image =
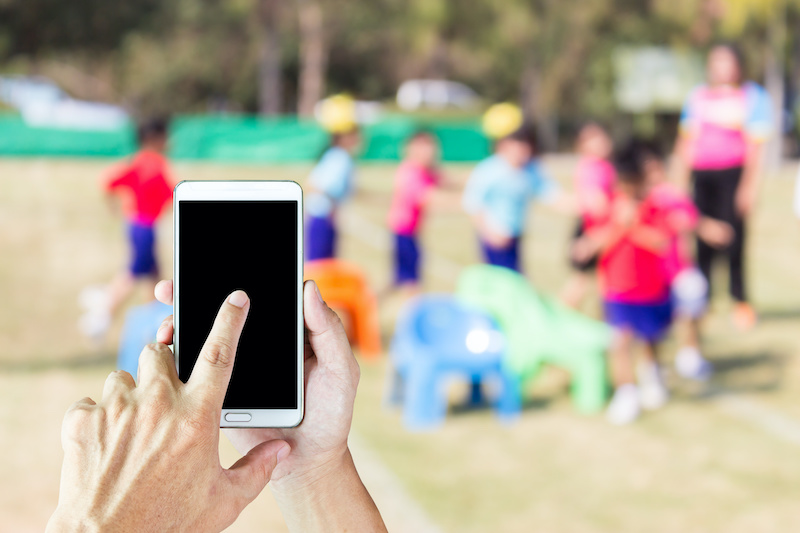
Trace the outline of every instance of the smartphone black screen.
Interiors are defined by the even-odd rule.
[[[232,409],[297,409],[297,310],[298,288],[297,239],[298,235],[297,218],[298,201],[181,201],[179,207],[178,291],[179,321],[178,338],[179,376],[182,381],[187,381],[220,307],[227,296],[237,288],[246,291],[250,298],[250,312],[241,337],[230,384],[222,407]]]

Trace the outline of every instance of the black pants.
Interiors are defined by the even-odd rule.
[[[745,230],[744,221],[737,212],[735,202],[736,194],[742,175],[742,167],[720,170],[697,170],[693,171],[694,185],[694,201],[701,215],[724,221],[732,226],[734,233],[733,240],[725,250],[716,249],[697,238],[697,257],[698,267],[709,282],[709,297],[711,286],[711,273],[714,260],[719,253],[727,255],[729,267],[730,295],[739,302],[747,301],[744,280],[744,258]]]

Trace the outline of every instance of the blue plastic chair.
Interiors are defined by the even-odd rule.
[[[173,312],[172,307],[154,300],[149,303],[132,307],[126,314],[119,346],[117,367],[130,373],[133,377],[137,378],[139,356],[144,346],[155,341],[158,328],[164,319]]]
[[[403,416],[406,427],[413,430],[432,429],[442,422],[447,410],[446,384],[449,377],[456,375],[473,382],[497,381],[499,391],[493,402],[497,413],[502,421],[509,422],[517,419],[522,405],[518,379],[504,366],[505,352],[503,335],[486,313],[461,303],[451,296],[441,295],[428,295],[412,300],[399,319],[391,347],[391,357],[395,373],[389,387],[388,400],[390,404],[402,404],[404,408]]]

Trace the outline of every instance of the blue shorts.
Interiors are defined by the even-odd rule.
[[[412,235],[407,235],[395,234],[395,247],[394,251],[395,271],[395,275],[394,280],[396,285],[412,282],[417,282],[419,279],[419,252],[416,237]]]
[[[485,262],[491,265],[504,267],[515,271],[520,272],[519,257],[519,237],[514,237],[508,247],[504,248],[495,248],[483,241],[479,242],[484,256]]]
[[[335,256],[336,231],[331,218],[327,217],[320,217],[308,216],[306,222],[305,259],[308,261],[331,258]]]
[[[157,262],[155,255],[155,231],[153,225],[146,225],[135,222],[131,222],[129,226],[129,232],[128,234],[131,246],[131,260],[129,268],[130,272],[134,277],[145,276],[154,276],[158,274]]]
[[[640,303],[627,303],[608,300],[604,300],[605,321],[615,328],[632,330],[636,336],[648,342],[656,342],[660,340],[669,328],[672,320],[672,302],[668,299],[664,302],[652,304]]]

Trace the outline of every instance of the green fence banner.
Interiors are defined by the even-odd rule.
[[[174,119],[170,128],[170,157],[179,160],[200,160],[231,163],[262,163],[269,164],[315,161],[328,146],[329,136],[315,121],[291,116],[265,118],[254,116],[228,115],[184,115]],[[121,157],[135,151],[135,133],[132,124],[115,130],[96,131],[33,127],[26,124],[18,114],[0,114],[0,155],[27,156]],[[480,160],[488,155],[491,145],[481,131],[479,121],[473,120],[423,122],[399,115],[389,116],[377,123],[364,126],[364,145],[359,158],[365,161],[396,161],[401,159],[404,142],[414,132],[422,128],[433,133],[440,139],[442,159],[449,162],[467,162]]]

